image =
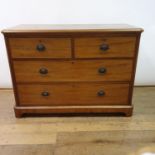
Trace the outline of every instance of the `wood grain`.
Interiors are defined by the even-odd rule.
[[[18,118],[20,118],[24,116],[124,116],[128,117],[132,116],[133,108],[134,107],[130,105],[130,106],[125,105],[121,106],[116,105],[114,106],[82,106],[68,106],[64,105],[66,106],[16,106],[14,107],[15,115]]]
[[[136,37],[124,37],[120,36],[118,37],[109,37],[91,38],[76,38],[75,41],[75,57],[80,58],[109,58],[114,57],[112,58],[123,57],[133,57],[135,53]],[[107,44],[109,47],[109,49],[105,51],[100,50],[100,46],[103,44]]]
[[[126,116],[131,116],[133,107],[131,102],[134,79],[140,36],[143,29],[127,25],[122,24],[120,25],[23,25],[1,31],[5,37],[11,72],[16,100],[15,113],[16,117],[20,117],[23,113],[53,113],[51,112],[60,113],[83,112],[87,113],[92,112],[92,113],[113,112],[121,112],[126,114]],[[71,99],[69,103],[70,105],[43,106],[44,102],[39,105],[33,102],[31,107],[29,104],[21,106],[19,99],[20,91],[16,88],[19,86],[28,86],[38,85],[41,87],[36,89],[39,90],[42,86],[49,85],[49,87],[61,84],[64,85],[70,84],[64,87],[69,92],[70,90],[76,94],[74,89],[73,91],[70,86],[74,84],[80,84],[80,86],[88,85],[90,82],[90,86],[87,86],[87,91],[94,92],[97,87],[96,84],[105,84],[110,86],[106,88],[112,88],[110,85],[126,85],[123,92],[122,86],[118,89],[123,94],[115,93],[119,96],[116,100],[117,104],[112,105],[111,98],[109,98],[109,105],[101,105],[101,108],[96,106],[92,108],[92,100],[89,106],[88,101],[86,107],[82,109],[82,105],[79,107],[72,107],[73,100],[71,94],[69,94]],[[81,101],[81,96],[87,96],[86,99],[88,98],[87,93],[80,94],[80,92],[84,92],[84,87],[79,87],[78,92],[79,98],[75,98],[83,104],[85,100]],[[104,53],[99,50],[99,46],[104,43],[108,44],[109,49]],[[46,47],[44,51],[40,52],[36,51],[36,46],[41,43]],[[44,67],[48,70],[48,74],[40,75],[39,70]],[[106,72],[102,74],[98,72],[100,68],[106,68]],[[125,98],[126,102],[123,102],[121,107],[117,107],[120,105],[117,101],[124,101]],[[127,92],[127,100],[125,96],[120,96]],[[35,96],[34,91],[30,94]],[[61,97],[57,96],[59,101]],[[95,85],[94,89],[91,85]],[[104,103],[100,100],[101,104]],[[35,86],[32,90],[35,90]],[[28,95],[29,93],[25,94],[23,95]],[[59,90],[61,93],[61,88]],[[23,87],[22,91],[24,91]],[[54,89],[58,90],[58,88]],[[49,102],[48,104],[53,102]]]
[[[155,131],[127,131],[121,130],[119,131],[114,131],[94,132],[84,132],[62,133],[58,134],[58,138],[55,153],[57,155],[64,155],[64,152],[68,155],[79,155],[79,151],[81,155],[95,155],[93,154],[102,155],[106,155],[108,151],[108,155],[144,155],[148,152],[152,152],[153,155],[155,151],[155,146],[154,142],[155,136]]]
[[[100,117],[96,115],[90,116],[85,115],[85,117],[79,115],[75,117],[57,117],[59,116],[51,117],[30,117],[26,117],[22,119],[15,119],[12,106],[14,102],[15,102],[13,92],[12,90],[0,90],[0,100],[1,98],[0,107],[0,154],[3,155],[31,155],[35,154],[40,155],[52,155],[53,152],[56,155],[65,155],[63,154],[72,155],[82,155],[95,155],[93,154],[102,155],[106,154],[115,155],[141,155],[147,152],[155,153],[155,145],[154,141],[155,137],[155,103],[154,105],[155,97],[155,87],[136,87],[134,90],[133,105],[134,103],[134,113],[132,117],[107,117],[101,115]]]
[[[9,41],[10,46],[11,50],[11,54],[13,58],[71,58],[71,39],[69,38],[10,38]],[[36,46],[39,44],[43,44],[45,47],[45,51],[40,51],[42,52],[37,51]]]
[[[51,105],[51,106],[58,105],[77,105],[75,106],[82,105],[127,105],[128,103],[128,95],[129,85],[127,84],[112,84],[92,83],[65,83],[63,84],[54,84],[48,85],[50,84],[44,85],[18,85],[18,91],[19,95],[20,105],[28,106],[33,105],[37,106],[42,105],[42,106]],[[98,96],[98,91],[104,91],[106,95],[102,96]],[[49,92],[49,96],[42,96],[41,93],[44,92]]]
[[[3,155],[22,155],[20,154],[25,155],[44,155],[42,154],[47,155],[54,155],[54,149],[53,145],[49,144],[50,145],[32,145],[28,144],[30,145],[10,145],[0,146],[0,154]]]
[[[52,60],[54,61],[14,61],[14,67],[16,79],[17,82],[53,82],[60,81],[58,82],[67,81],[118,81],[130,81],[131,79],[132,65],[133,61],[131,60],[82,60],[62,61],[56,61]],[[39,71],[42,68],[46,68],[48,71],[48,73],[44,75],[40,74]],[[106,73],[99,73],[99,68],[106,68]]]
[[[0,106],[0,155],[18,155],[22,154],[27,155],[39,154],[51,155],[54,150],[54,155],[62,155],[66,154],[70,155],[77,154],[89,155],[93,154],[102,155],[106,154],[115,155],[141,155],[147,152],[155,153],[155,145],[154,141],[155,137],[155,103],[154,105],[155,97],[155,87],[136,87],[134,90],[133,105],[134,103],[134,113],[132,117],[110,117],[93,115],[88,117],[86,116],[84,117],[80,115],[75,117],[57,117],[59,116],[51,117],[26,117],[22,119],[16,119],[14,116],[13,109],[12,107],[15,100],[14,99],[13,91],[9,90],[0,90],[0,97],[1,101]]]

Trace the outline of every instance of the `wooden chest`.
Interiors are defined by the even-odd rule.
[[[126,25],[21,25],[16,27],[8,29],[2,31],[5,37],[5,39],[12,78],[16,103],[15,110],[16,117],[20,117],[26,113],[34,114],[65,113],[123,113],[127,116],[131,116],[133,108],[132,99],[133,88],[135,73],[140,37],[142,29]]]

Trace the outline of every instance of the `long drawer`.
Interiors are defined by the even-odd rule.
[[[119,59],[121,60],[83,60],[61,61],[53,61],[55,60],[49,61],[15,61],[13,62],[14,66],[16,81],[19,82],[43,82],[64,81],[130,81],[131,79],[131,75],[133,63],[133,62],[134,61],[129,59],[125,60]]]
[[[12,57],[15,58],[71,58],[71,39],[69,38],[10,38],[9,41],[11,52]]]
[[[136,37],[125,37],[121,36],[119,37],[105,37],[87,38],[76,38],[75,41],[75,56],[78,58],[107,58],[116,57],[114,58],[121,57],[130,57],[128,58],[134,57],[135,53]]]
[[[27,106],[50,106],[55,105],[53,106],[60,105],[90,105],[127,105],[128,103],[129,88],[129,84],[104,84],[99,82],[97,83],[61,83],[63,84],[58,83],[42,85],[35,84],[23,85],[19,85],[17,86],[20,104],[20,105]]]

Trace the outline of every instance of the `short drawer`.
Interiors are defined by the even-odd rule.
[[[70,58],[71,56],[71,40],[68,38],[10,38],[9,41],[10,48],[12,57],[15,58]]]
[[[36,85],[18,85],[17,90],[18,88],[18,93],[19,97],[20,105],[27,106],[42,106],[71,105],[126,105],[128,104],[129,84],[113,84],[93,83],[64,83],[62,84],[58,83],[54,83],[56,84]]]
[[[101,37],[99,38],[76,38],[75,41],[75,56],[78,58],[100,58],[125,57],[134,57],[135,52],[136,38],[137,37]]]
[[[88,60],[60,61],[29,61],[14,61],[14,66],[16,81],[19,82],[44,82],[63,81],[130,81],[131,79],[131,75],[133,63],[133,60],[128,59],[126,60],[121,59],[119,60]]]

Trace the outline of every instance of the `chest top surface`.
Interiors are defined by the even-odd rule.
[[[11,28],[5,29],[1,32],[4,33],[26,33],[30,32],[34,33],[41,32],[76,32],[111,32],[141,32],[144,30],[141,28],[137,27],[126,24],[72,24],[74,25],[68,24],[61,25],[51,24],[38,24],[34,25],[19,25]]]

